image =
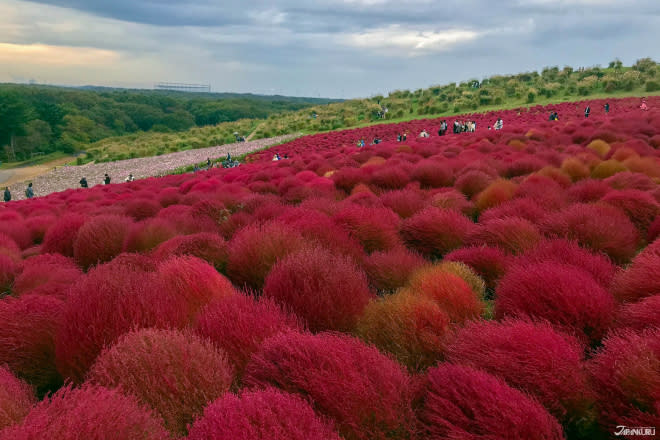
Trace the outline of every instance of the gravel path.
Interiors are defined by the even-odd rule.
[[[206,148],[190,150],[157,156],[96,164],[91,163],[80,166],[63,166],[50,171],[31,180],[33,185],[36,196],[44,196],[51,193],[80,187],[79,182],[82,177],[86,177],[90,187],[101,184],[105,173],[109,174],[112,183],[121,183],[131,172],[136,179],[162,175],[178,168],[204,162],[208,158],[214,159],[224,157],[228,152],[233,156],[238,156],[265,148],[296,137],[295,135],[283,136],[247,142],[229,144]],[[28,182],[22,182],[11,185],[12,200],[20,200],[25,198],[24,193]]]

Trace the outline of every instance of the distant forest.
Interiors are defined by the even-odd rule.
[[[110,137],[140,132],[177,132],[196,127],[212,125],[244,119],[263,119],[278,113],[297,110],[337,101],[328,99],[222,93],[191,93],[160,91],[114,89],[98,87],[72,88],[32,85],[0,84],[0,161],[20,161],[29,159],[36,153],[48,154],[56,151],[71,154],[84,149],[89,144]]]

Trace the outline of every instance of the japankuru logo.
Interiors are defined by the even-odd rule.
[[[615,436],[655,436],[656,431],[656,427],[635,427],[617,426],[617,431],[614,432]]]

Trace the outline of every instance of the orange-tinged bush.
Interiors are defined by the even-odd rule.
[[[347,331],[353,328],[372,295],[369,290],[366,276],[354,263],[344,256],[336,255],[322,248],[310,248],[293,253],[276,263],[267,278],[263,290],[264,296],[273,299],[303,319],[312,331],[332,330]]]
[[[229,256],[227,266],[227,273],[229,277],[235,284],[256,289],[261,289],[268,273],[276,262],[292,252],[300,249],[305,245],[305,241],[299,233],[286,225],[279,222],[271,222],[261,225],[249,225],[237,232],[229,243]]]
[[[401,236],[407,245],[427,257],[439,257],[457,248],[461,247],[475,226],[471,220],[457,211],[430,207],[403,221],[401,229]]]
[[[461,323],[478,318],[484,309],[478,295],[465,280],[441,267],[435,266],[428,266],[414,273],[407,287],[413,294],[423,296],[432,300],[446,312],[452,322]]]
[[[502,380],[485,372],[468,367],[448,364],[441,364],[428,372],[420,388],[424,390],[421,398],[419,416],[423,428],[422,437],[429,440],[462,439],[487,440],[492,439],[547,440],[564,440],[562,430],[558,422],[538,403],[520,391],[510,387]]]
[[[58,387],[61,383],[61,378],[56,368],[55,359],[55,341],[57,329],[62,322],[64,303],[59,299],[53,297],[40,295],[27,295],[19,298],[7,297],[0,300],[0,320],[3,324],[0,334],[0,365],[7,365],[14,374],[32,384],[41,393]]]
[[[38,439],[103,440],[132,439],[149,440],[167,440],[171,438],[162,425],[162,421],[148,409],[140,406],[134,397],[124,395],[117,391],[101,387],[87,385],[76,389],[66,386],[53,395],[45,399],[34,407],[20,424],[8,428],[1,432],[3,440],[34,440]]]
[[[626,168],[632,172],[641,173],[646,175],[652,178],[660,178],[660,162],[658,158],[652,157],[631,157],[624,160],[623,164]]]
[[[602,347],[591,360],[589,364],[594,389],[598,394],[598,408],[600,412],[600,423],[604,432],[618,432],[617,426],[644,427],[657,426],[659,418],[660,372],[660,329],[657,328],[640,333],[629,331],[613,334],[606,338]]]
[[[373,347],[347,335],[326,333],[317,335],[289,333],[278,335],[266,340],[259,351],[253,355],[248,365],[244,381],[247,386],[263,388],[274,386],[286,392],[301,394],[309,400],[317,412],[334,420],[339,433],[345,440],[365,440],[406,439],[412,437],[414,418],[411,402],[412,397],[411,380],[402,366]]]
[[[416,295],[404,290],[377,300],[373,301],[368,305],[358,323],[356,331],[357,335],[367,342],[376,346],[382,351],[390,353],[401,363],[413,371],[424,369],[433,365],[443,356],[446,337],[449,331],[449,317],[436,303],[427,297]]]
[[[604,179],[612,176],[618,173],[628,171],[628,169],[620,162],[612,159],[603,162],[599,164],[592,170],[591,175],[592,178],[600,179]]]
[[[438,208],[446,209],[450,209],[462,212],[465,215],[470,217],[474,215],[475,212],[475,208],[474,204],[466,199],[465,195],[454,189],[447,190],[442,190],[433,195],[431,199],[431,205]]]
[[[577,158],[573,157],[569,157],[563,161],[561,166],[561,170],[569,176],[570,176],[573,181],[576,181],[590,177],[591,172],[589,168],[582,161]]]
[[[101,263],[109,261],[117,255],[122,252],[124,241],[133,222],[128,218],[112,215],[102,215],[90,219],[79,229],[74,244],[74,256],[79,265],[85,268]]]
[[[484,280],[471,268],[462,262],[445,260],[437,263],[435,267],[456,275],[465,281],[475,294],[480,298],[484,298],[486,293],[486,285]]]
[[[213,301],[202,309],[195,324],[195,332],[202,336],[209,339],[225,352],[229,360],[233,364],[237,379],[241,378],[251,355],[258,350],[264,340],[279,333],[294,330],[301,330],[303,326],[299,318],[285,311],[273,300],[262,297],[257,299],[241,294],[237,294]]]
[[[500,249],[496,247],[482,246],[473,246],[455,250],[445,256],[445,261],[453,261],[460,262],[468,266],[484,280],[489,289],[494,289],[498,281],[505,273],[509,264],[509,257]]]
[[[29,412],[36,401],[33,391],[30,386],[14,376],[6,367],[0,366],[0,431],[5,428],[21,422]]]
[[[491,184],[476,196],[475,204],[479,211],[483,211],[489,208],[491,208],[511,199],[513,197],[518,186],[512,181],[503,179],[499,179],[491,183]]]
[[[611,148],[610,144],[600,139],[597,139],[592,141],[588,144],[586,148],[593,151],[597,154],[602,158],[604,158],[610,152]]]
[[[88,380],[93,383],[111,388],[117,388],[128,394],[135,396],[142,403],[154,409],[163,419],[166,427],[172,432],[180,435],[186,433],[187,426],[201,413],[206,405],[228,391],[233,379],[231,367],[224,353],[220,351],[210,342],[192,334],[169,330],[144,329],[131,332],[120,338],[115,345],[103,351],[97,358],[88,375]]]
[[[228,393],[211,404],[204,411],[204,415],[195,421],[190,430],[188,440],[230,439],[237,440],[275,439],[282,440],[341,440],[332,425],[318,416],[308,402],[296,395],[281,392],[273,388],[263,390],[244,391],[239,395]]]

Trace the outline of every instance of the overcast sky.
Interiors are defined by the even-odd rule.
[[[212,84],[213,91],[222,91],[332,97],[362,97],[402,89],[413,89],[502,73],[538,70],[545,66],[581,66],[604,65],[618,57],[627,65],[644,56],[660,60],[660,0],[407,0],[169,0],[0,0],[0,82],[23,82],[34,80],[40,83],[76,85],[86,84],[149,88],[162,81]]]

